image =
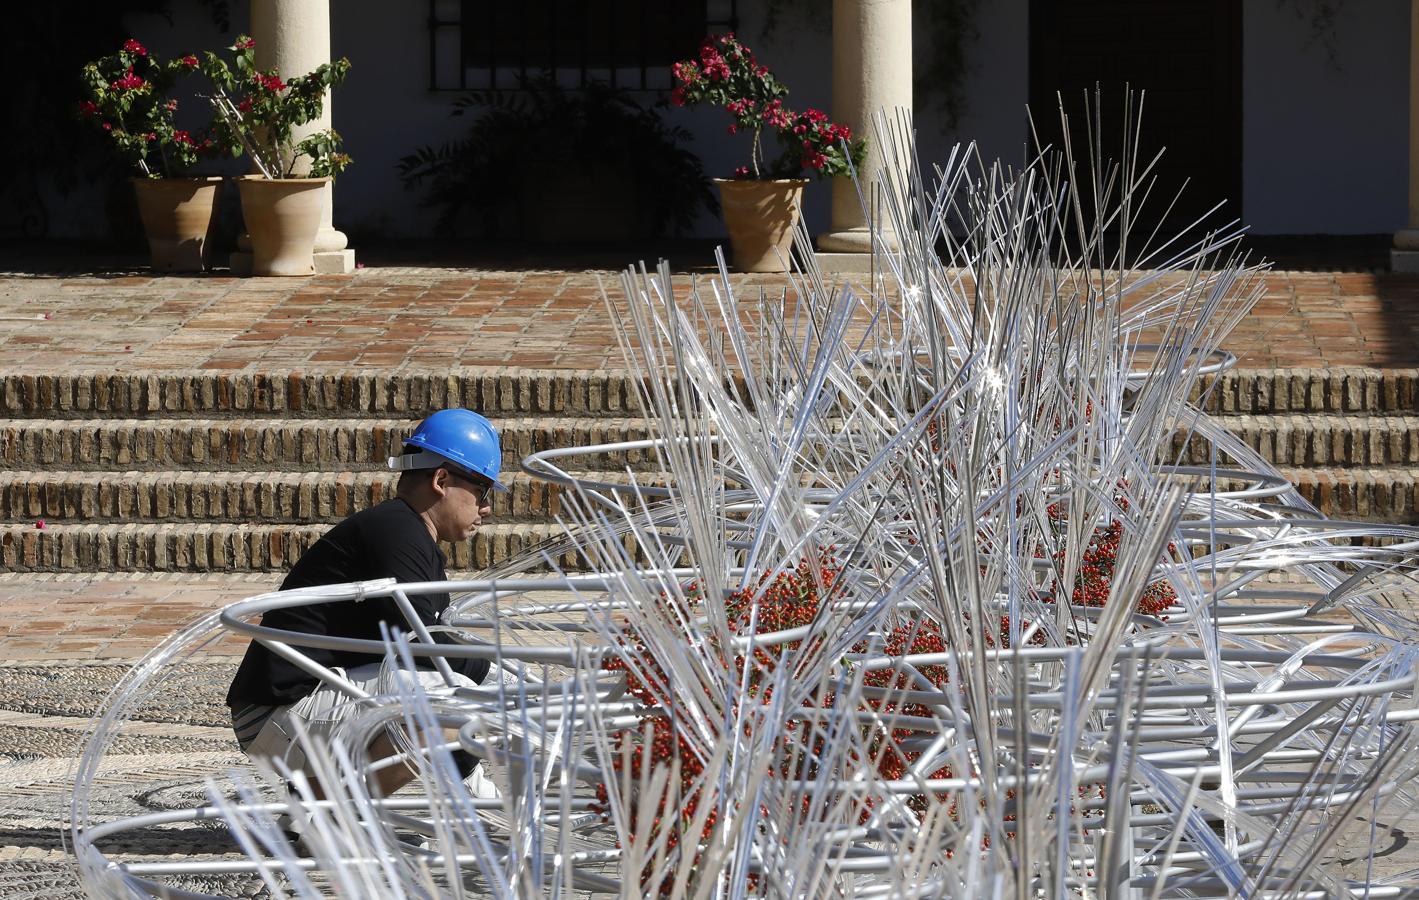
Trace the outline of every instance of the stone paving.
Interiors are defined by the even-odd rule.
[[[0,574],[0,604],[6,612],[0,626],[0,660],[35,661],[138,658],[185,625],[242,598],[277,588],[281,576],[268,574],[239,576],[133,577],[116,580],[95,580],[92,576],[77,574],[31,575]],[[245,642],[229,640],[211,649],[215,653],[234,656],[242,651]]]
[[[154,371],[195,369],[231,372],[323,368],[435,369],[474,366],[549,368],[620,367],[620,349],[601,292],[601,284],[618,297],[617,273],[610,271],[509,271],[406,267],[357,270],[353,275],[300,278],[160,277],[122,272],[62,275],[0,274],[0,371]],[[1378,273],[1275,272],[1265,276],[1265,295],[1227,344],[1247,367],[1348,366],[1399,367],[1419,365],[1419,276]],[[782,288],[781,276],[734,276],[740,289]],[[699,274],[680,274],[676,288],[685,290]]]

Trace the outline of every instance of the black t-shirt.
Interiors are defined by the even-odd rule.
[[[445,580],[446,559],[423,520],[405,500],[396,497],[350,516],[329,531],[298,560],[282,583],[281,590],[392,577],[403,583]],[[393,598],[326,602],[270,611],[261,618],[264,626],[297,632],[381,641],[381,621],[408,633],[412,631]],[[313,692],[320,681],[254,640],[249,646],[227,695],[227,704],[237,706],[246,704],[283,705],[293,703]],[[380,656],[297,646],[298,650],[323,666],[349,668],[383,660]],[[451,600],[447,593],[409,596],[409,600],[424,624],[434,625]],[[480,683],[488,670],[487,660],[449,659],[452,668]],[[447,633],[434,632],[436,643],[454,643]],[[426,658],[416,660],[420,668],[432,668],[432,663]]]

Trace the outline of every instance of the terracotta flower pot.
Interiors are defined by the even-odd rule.
[[[296,276],[314,274],[314,245],[324,207],[328,178],[267,179],[259,176],[244,176],[238,180],[244,222],[251,241],[253,275]]]
[[[738,179],[714,179],[720,189],[723,214],[729,234],[733,265],[737,270],[751,272],[784,272],[792,249],[793,229],[801,211],[802,195],[807,179],[758,180]]]
[[[132,179],[139,211],[149,246],[151,267],[156,271],[202,271],[209,266],[214,213],[222,184],[221,177],[195,178],[154,178],[137,177]]]

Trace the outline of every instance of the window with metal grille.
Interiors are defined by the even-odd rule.
[[[702,0],[698,2],[667,2],[663,0],[523,0],[511,3],[483,2],[476,0],[430,0],[430,85],[433,90],[516,89],[524,79],[551,76],[564,87],[575,88],[597,81],[632,90],[668,90],[671,86],[670,65],[677,60],[693,56],[707,34],[736,28],[738,0]]]

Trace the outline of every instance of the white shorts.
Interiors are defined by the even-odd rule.
[[[294,721],[299,720],[307,734],[330,738],[344,721],[366,709],[339,689],[322,682],[314,692],[293,704],[276,708],[245,750],[249,757],[270,760],[281,759],[292,770],[306,770],[306,756],[296,736]],[[386,669],[382,663],[372,663],[347,670],[334,667],[334,671],[368,694],[390,694],[399,689],[394,679],[416,676],[425,691],[435,696],[450,689],[440,672],[423,670]],[[455,670],[453,677],[455,687],[477,687],[477,683]]]

